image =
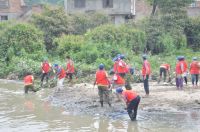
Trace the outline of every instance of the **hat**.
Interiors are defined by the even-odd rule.
[[[58,64],[55,64],[52,66],[57,67],[58,67]]]
[[[123,91],[124,90],[120,87],[116,89],[117,94],[118,93],[122,93]]]
[[[197,57],[193,57],[192,60],[197,60]]]
[[[182,58],[182,56],[177,56],[176,58],[177,60],[181,60]]]
[[[120,59],[125,59],[125,55],[121,54],[120,57]]]
[[[143,59],[147,59],[147,55],[145,54],[143,54],[142,57]]]
[[[99,69],[102,70],[104,69],[104,64],[101,63],[99,66]]]

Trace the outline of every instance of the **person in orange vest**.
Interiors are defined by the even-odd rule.
[[[63,86],[64,80],[66,76],[66,72],[65,72],[64,68],[63,68],[57,64],[54,64],[54,68],[56,73],[56,77],[58,78],[57,85],[59,91]]]
[[[28,94],[28,91],[31,90],[35,92],[38,91],[34,89],[34,79],[33,75],[29,72],[27,72],[26,76],[24,78],[24,90],[25,94]]]
[[[178,61],[176,65],[176,86],[179,91],[179,89],[182,90],[183,88],[183,77],[184,69],[183,58],[180,56],[178,56],[177,59]]]
[[[185,84],[187,85],[188,79],[187,79],[188,65],[186,61],[184,56],[181,56],[183,65],[183,76]]]
[[[113,65],[114,72],[118,74],[123,78],[125,77],[126,73],[130,72],[129,71],[128,67],[124,60],[122,60],[126,57],[124,55],[118,54],[115,60],[114,67]]]
[[[44,59],[44,60],[41,64],[42,75],[41,80],[41,88],[43,85],[43,81],[46,76],[46,83],[48,84],[49,77],[49,73],[51,68],[51,64],[49,63],[47,59]]]
[[[70,56],[67,56],[67,60],[66,71],[66,75],[69,79],[69,82],[71,82],[73,77],[73,75],[75,72],[74,63],[71,59]]]
[[[198,65],[199,62],[197,61],[197,57],[193,57],[193,60],[191,64],[190,65],[190,72],[192,80],[192,84],[194,88],[196,84],[196,89],[198,85],[198,80],[199,76],[200,72],[199,74],[200,68]]]
[[[102,64],[99,65],[99,70],[97,70],[96,74],[96,78],[94,83],[94,87],[97,83],[98,89],[98,95],[99,93],[101,107],[103,107],[104,98],[103,97],[105,94],[106,100],[109,106],[111,106],[110,99],[109,87],[110,83],[108,79],[108,75],[104,68],[104,65]]]
[[[133,88],[131,88],[129,84],[129,86],[125,85],[126,90],[124,90],[121,88],[117,88],[116,92],[117,90],[117,94],[118,93],[120,94],[123,100],[126,105],[126,108],[129,116],[132,121],[136,120],[137,114],[138,106],[140,102],[140,96],[135,92],[131,90]],[[134,110],[134,112],[131,111]]]
[[[158,83],[162,80],[162,74],[164,77],[164,83],[166,81],[167,73],[169,77],[170,78],[170,65],[165,63],[164,63],[160,65],[160,77]],[[169,79],[169,80],[170,80],[170,79]]]
[[[147,60],[147,55],[143,55],[142,58],[143,58],[142,73],[144,86],[145,92],[148,97],[149,94],[149,77],[151,72],[151,68],[150,64]]]
[[[116,95],[118,99],[117,101],[120,101],[119,93],[118,95],[116,91],[117,88],[121,88],[125,86],[125,82],[124,78],[123,78],[118,74],[114,73],[114,72],[112,69],[110,72],[110,75],[113,75],[111,82],[113,90],[114,89],[115,89]]]

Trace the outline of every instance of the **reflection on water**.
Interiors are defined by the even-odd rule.
[[[45,99],[48,95],[50,91],[45,89],[37,93],[31,93],[27,95],[23,95],[23,86],[21,83],[2,81],[0,83],[0,132],[7,132],[14,131],[12,132],[25,131],[35,131],[33,132],[42,131],[79,131],[83,132],[87,131],[94,132],[122,132],[126,131],[131,132],[187,132],[196,132],[200,131],[200,115],[199,111],[183,112],[172,112],[174,113],[166,112],[151,112],[139,111],[138,120],[134,122],[131,122],[126,112],[123,110],[117,113],[111,113],[109,119],[105,118],[101,118],[97,116],[92,117],[90,116],[70,115],[70,112],[66,111],[62,108],[52,107],[48,101],[45,101]]]

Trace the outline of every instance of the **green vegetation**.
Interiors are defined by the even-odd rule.
[[[126,62],[138,70],[141,69],[142,62],[141,55],[144,53],[148,54],[148,58],[151,63],[153,71],[153,74],[157,74],[159,65],[164,61],[171,64],[174,68],[176,63],[176,56],[183,54],[190,63],[193,56],[200,57],[200,18],[187,18],[184,7],[188,4],[186,3],[178,6],[180,3],[175,3],[177,6],[173,6],[173,8],[166,8],[169,7],[160,3],[159,4],[160,11],[150,17],[140,21],[123,25],[116,26],[112,24],[108,16],[100,13],[82,14],[66,15],[63,8],[52,8],[46,7],[43,13],[39,15],[34,15],[29,23],[11,22],[6,22],[0,23],[0,64],[1,68],[0,72],[0,76],[3,77],[13,73],[21,78],[27,70],[33,72],[38,76],[40,73],[40,64],[43,58],[47,57],[51,63],[57,63],[65,67],[66,56],[70,55],[75,62],[75,66],[78,74],[84,76],[90,73],[94,73],[100,63],[104,63],[107,70],[111,69],[113,64],[112,59],[119,53],[126,55]],[[167,0],[168,4],[173,1]]]

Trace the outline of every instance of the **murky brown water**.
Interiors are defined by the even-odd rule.
[[[68,112],[61,108],[55,107],[50,105],[50,103],[46,101],[46,99],[51,91],[45,89],[36,93],[31,93],[27,95],[23,95],[23,86],[21,83],[12,81],[0,81],[0,132],[17,132],[28,131],[32,132],[47,131],[66,131],[95,132],[126,132],[124,131],[133,132],[191,132],[200,132],[200,111],[180,112],[147,112],[139,110],[138,116],[138,120],[134,122],[130,121],[125,111],[122,111],[118,113],[111,113],[110,118],[101,118],[97,115],[93,116],[84,116],[72,115]]]

